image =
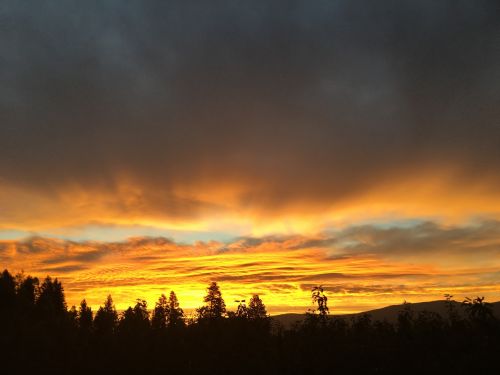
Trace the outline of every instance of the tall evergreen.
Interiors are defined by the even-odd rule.
[[[167,318],[168,322],[168,327],[172,328],[175,327],[179,327],[184,326],[185,322],[184,321],[185,316],[184,315],[184,311],[179,307],[179,303],[176,295],[174,291],[171,291],[169,296],[168,303],[168,314]]]
[[[198,316],[201,319],[220,319],[225,315],[226,311],[226,306],[219,287],[216,282],[211,282],[207,289],[207,293],[204,299],[205,305],[197,310]]]
[[[61,283],[57,278],[53,280],[50,276],[47,276],[40,287],[40,293],[35,305],[42,316],[50,317],[52,319],[58,318],[64,316],[67,312],[67,307],[65,299],[64,290]]]
[[[93,313],[91,308],[87,303],[85,299],[83,299],[80,304],[78,315],[77,320],[78,318],[78,325],[80,329],[84,332],[89,332],[92,330],[93,322]]]
[[[165,329],[167,325],[168,306],[168,302],[166,297],[163,293],[159,298],[155,305],[155,307],[152,313],[151,325],[154,330],[158,330]]]
[[[249,319],[262,319],[267,318],[267,313],[266,308],[262,300],[259,296],[260,295],[254,294],[250,300],[248,307],[248,315]]]
[[[104,306],[100,306],[96,314],[94,321],[94,325],[95,329],[98,334],[110,334],[114,332],[116,328],[118,320],[118,315],[112,299],[111,295],[108,296],[104,303]]]
[[[5,309],[10,309],[14,306],[16,298],[16,285],[14,277],[10,274],[8,270],[5,269],[0,275],[0,310]]]

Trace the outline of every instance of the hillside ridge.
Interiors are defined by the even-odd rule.
[[[365,314],[369,314],[373,321],[381,321],[385,320],[391,323],[396,323],[399,312],[403,309],[403,304],[398,304],[396,305],[390,305],[380,308],[365,311],[357,313],[345,314],[331,314],[330,317],[335,318],[343,318],[348,319]],[[443,317],[447,317],[446,304],[446,300],[436,300],[432,301],[409,303],[411,310],[417,314],[422,311],[426,311],[438,313]],[[294,313],[287,313],[270,316],[273,320],[283,325],[283,327],[288,328],[292,326],[292,325],[305,319],[306,314]],[[490,302],[493,312],[496,317],[500,318],[500,301]],[[465,312],[462,303],[456,301],[452,301],[453,305],[460,316],[463,316]]]

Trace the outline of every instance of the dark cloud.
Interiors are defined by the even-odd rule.
[[[322,286],[325,292],[337,293],[350,294],[366,294],[370,293],[373,294],[396,293],[400,293],[415,292],[416,288],[414,287],[410,288],[405,285],[380,284],[366,285],[342,284],[336,285],[332,284],[327,286]],[[303,291],[310,291],[316,284],[301,284],[300,287]]]
[[[105,256],[108,252],[102,250],[102,249],[100,250],[90,251],[72,256],[72,258],[70,259],[80,262],[95,262],[99,260]]]
[[[85,264],[86,263],[95,263],[99,261],[104,257],[109,254],[109,251],[106,251],[106,249],[101,249],[99,250],[92,250],[84,252],[85,253],[74,254],[70,251],[62,255],[59,255],[43,260],[42,263],[47,264],[58,264],[63,262],[72,261]],[[50,247],[45,247],[44,250],[46,251],[50,250]]]
[[[300,258],[314,256],[313,262],[336,262],[354,261],[359,257],[370,255],[380,257],[421,258],[449,256],[458,259],[472,259],[485,261],[500,254],[500,221],[484,220],[461,225],[445,225],[430,221],[422,222],[404,222],[390,226],[370,225],[352,226],[318,237],[289,235],[285,236],[241,237],[225,243],[201,242],[191,245],[181,243],[162,237],[134,237],[121,242],[75,241],[57,240],[40,237],[31,237],[20,241],[0,242],[0,253],[8,259],[11,249],[20,256],[43,257],[42,264],[57,264],[71,262],[82,264],[98,264],[104,262],[107,256],[123,256],[137,263],[154,263],[168,257],[170,260],[168,266],[156,265],[154,271],[173,271],[186,268],[181,260],[175,260],[176,256],[197,256],[210,255],[219,256],[248,253],[249,258],[238,263],[239,269],[250,272],[235,276],[242,280],[249,278],[265,278],[270,281],[280,278],[297,281],[355,279],[358,275],[339,272],[329,272],[309,274],[300,274],[294,266],[278,265],[275,259],[253,259],[251,253],[257,250],[264,254],[277,252],[287,256]],[[213,264],[189,264],[189,270],[192,275],[213,276]],[[372,276],[385,278],[400,277],[419,277],[423,274],[400,273],[395,270],[388,274],[372,274]],[[266,266],[272,266],[273,272],[269,274],[265,273]],[[226,275],[223,271],[219,276],[221,280],[225,280]],[[320,250],[312,255],[308,250]],[[216,266],[224,271],[225,265]]]
[[[61,266],[45,268],[40,269],[40,272],[45,272],[49,274],[55,274],[53,273],[63,274],[70,273],[72,272],[85,270],[89,268],[88,266],[80,265],[68,265],[64,266]]]
[[[145,236],[143,237],[132,237],[125,241],[129,247],[141,247],[139,246],[147,247],[154,246],[152,247],[161,246],[166,246],[176,244],[172,240],[164,237],[155,237]],[[115,242],[114,245],[123,244],[120,242]]]
[[[269,236],[261,238],[247,237],[238,239],[235,243],[239,246],[226,245],[235,251],[239,251],[269,243],[277,244],[288,250],[319,249],[330,249],[330,253],[326,255],[326,259],[342,261],[361,254],[413,256],[435,254],[444,254],[462,256],[472,256],[481,254],[483,258],[499,255],[500,249],[500,221],[494,220],[477,220],[472,222],[459,225],[447,225],[431,221],[416,222],[408,221],[392,224],[380,225],[376,224],[362,225],[353,225],[336,231],[332,230],[321,236]],[[349,276],[335,273],[324,277],[336,276],[343,277]]]
[[[341,232],[335,239],[338,247],[349,253],[363,253],[403,255],[449,254],[484,257],[497,256],[500,252],[500,221],[483,221],[474,224],[459,226],[445,226],[432,222],[424,222],[413,226],[382,228],[370,225],[349,228]]]
[[[318,273],[313,275],[303,276],[298,277],[295,279],[303,282],[312,281],[321,282],[325,281],[330,282],[338,280],[353,279],[365,279],[367,278],[366,274],[357,274],[335,273]],[[370,278],[374,280],[381,279],[388,279],[413,278],[427,278],[431,275],[422,274],[402,273],[395,272],[393,273],[370,273]]]
[[[305,239],[298,244],[294,245],[290,247],[291,249],[312,248],[328,247],[332,247],[339,240],[335,237],[328,237],[324,238],[313,238]],[[337,255],[335,256],[340,256],[341,258],[341,255]]]
[[[53,240],[38,236],[31,236],[16,243],[16,251],[21,254],[31,254],[35,255],[41,253],[45,253],[50,254],[50,252],[54,252],[55,248],[59,252],[64,250],[66,244],[62,242],[53,241]]]
[[[479,180],[498,185],[500,98],[500,31],[497,1],[428,1],[327,2],[319,1],[221,1],[75,2],[4,1],[0,6],[0,178],[17,186],[30,187],[51,195],[56,187],[69,184],[115,192],[118,177],[125,176],[145,189],[140,206],[145,210],[167,211],[176,216],[193,215],[200,210],[218,210],[224,208],[195,198],[177,196],[174,187],[245,183],[249,190],[241,196],[240,206],[273,210],[295,201],[335,201],[354,195],[377,185],[442,165],[456,165],[456,178],[464,189]]]

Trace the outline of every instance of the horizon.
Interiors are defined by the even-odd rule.
[[[496,301],[486,300],[485,297],[473,293],[463,297],[446,294],[440,299],[418,301],[418,302],[405,300],[400,303],[385,305],[357,311],[339,311],[330,305],[325,315],[331,317],[338,317],[349,316],[368,313],[393,307],[404,306],[410,306],[410,310],[413,305],[431,304],[436,302],[446,304],[450,302],[461,306],[462,308],[467,309],[466,305],[475,298],[482,298],[486,304],[492,306],[496,304],[500,304],[500,300]],[[80,309],[83,303],[95,313],[104,306],[108,297],[114,297],[110,294],[105,297],[102,303],[92,305],[85,296],[79,298],[77,303],[71,303],[67,300],[62,281],[57,278],[52,278],[49,274],[44,278],[40,278],[35,275],[30,275],[23,272],[17,273],[10,273],[8,269],[3,270],[12,276],[18,286],[24,282],[27,278],[32,277],[39,279],[33,292],[33,297],[36,301],[41,290],[40,288],[47,278],[51,283],[60,281],[62,284],[62,293],[66,306],[67,312]],[[273,313],[273,305],[270,310],[262,300],[267,316],[274,317],[285,315],[298,315],[305,316],[309,314],[317,315],[322,314],[317,308],[317,304],[311,299],[311,304],[302,310],[297,306],[295,311],[278,311]],[[137,297],[134,302],[125,307],[126,305],[118,306],[113,302],[113,307],[122,319],[125,312],[139,302],[146,303],[143,308],[150,313],[153,313],[160,298],[151,303],[143,298]],[[227,312],[223,315],[228,318],[231,317],[231,313],[236,313],[240,303],[246,306],[249,300],[254,296],[261,297],[258,293],[244,299],[232,301],[225,301],[224,292],[222,289],[221,297],[227,307]],[[197,307],[184,308],[179,300],[179,308],[183,309],[184,319],[187,324],[192,318],[195,323],[199,318],[199,310],[203,305],[202,300]],[[178,296],[173,289],[161,293],[160,297],[164,297],[173,292],[178,300]],[[207,284],[204,292],[206,296],[209,288]],[[323,286],[316,286],[311,289],[310,293],[317,287],[323,288]],[[221,284],[215,282],[219,289]],[[322,292],[322,295],[328,297],[326,293]],[[423,310],[429,312],[434,310]]]
[[[494,1],[439,3],[432,1],[353,4],[348,1],[320,2],[189,2],[67,3],[8,0],[0,5],[0,228],[0,268],[63,281],[69,307],[85,298],[95,310],[110,293],[120,311],[144,297],[151,309],[160,295],[174,290],[186,312],[200,306],[209,281],[218,281],[229,309],[236,308],[236,301],[258,293],[271,314],[306,311],[311,306],[310,287],[323,284],[333,314],[365,311],[407,301],[418,302],[442,299],[447,292],[459,299],[480,295],[491,301],[500,301],[500,72],[499,25]]]
[[[235,301],[258,293],[264,300],[271,314],[306,311],[311,305],[309,291],[313,285],[323,284],[335,313],[351,313],[378,308],[408,300],[416,302],[442,298],[447,293],[462,298],[480,294],[491,300],[499,300],[498,271],[492,258],[476,259],[476,254],[463,254],[465,250],[475,248],[477,239],[464,242],[462,237],[468,236],[469,228],[440,228],[430,223],[422,223],[415,228],[364,226],[349,228],[340,232],[307,237],[295,235],[260,238],[248,237],[238,238],[230,242],[214,241],[178,242],[162,237],[136,237],[116,242],[92,241],[76,241],[35,237],[20,240],[0,241],[1,258],[15,274],[22,271],[43,278],[47,275],[60,279],[64,284],[69,305],[78,305],[83,294],[92,307],[97,308],[108,294],[113,295],[118,309],[124,310],[138,298],[144,298],[152,307],[160,295],[174,289],[186,311],[198,308],[210,280],[219,282],[229,307],[236,307]],[[415,236],[415,229],[418,236],[425,239],[418,249],[432,257],[435,247],[451,241],[462,241],[461,247],[448,254],[443,251],[440,260],[429,264],[428,257],[403,255],[387,241],[394,237],[396,242],[406,235]],[[372,253],[373,245],[358,244],[355,253],[350,246],[357,239],[369,236],[374,239],[381,236],[386,243],[377,249],[388,253],[378,257]],[[483,234],[481,241],[497,241],[495,228],[478,228]],[[458,251],[463,253],[457,258],[471,262],[467,268],[455,259]]]

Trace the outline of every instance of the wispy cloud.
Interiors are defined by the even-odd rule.
[[[500,298],[500,284],[497,277],[500,272],[500,260],[498,256],[500,223],[489,221],[461,227],[441,226],[433,222],[417,223],[411,226],[382,228],[375,226],[352,227],[316,237],[300,236],[245,237],[229,242],[212,241],[183,244],[165,238],[137,237],[121,242],[79,242],[40,238],[0,242],[0,258],[5,266],[13,270],[60,277],[64,282],[70,303],[79,303],[78,299],[85,297],[94,305],[100,304],[107,293],[113,293],[120,308],[124,308],[138,297],[147,298],[151,304],[160,293],[175,289],[186,309],[200,306],[206,284],[213,280],[220,282],[229,306],[236,299],[256,293],[262,294],[272,312],[306,309],[309,305],[309,290],[312,285],[323,284],[330,295],[330,299],[336,311],[352,311],[369,306],[374,307],[389,303],[397,303],[404,299],[415,300],[438,298],[448,292],[463,295],[477,292],[495,299]]]

